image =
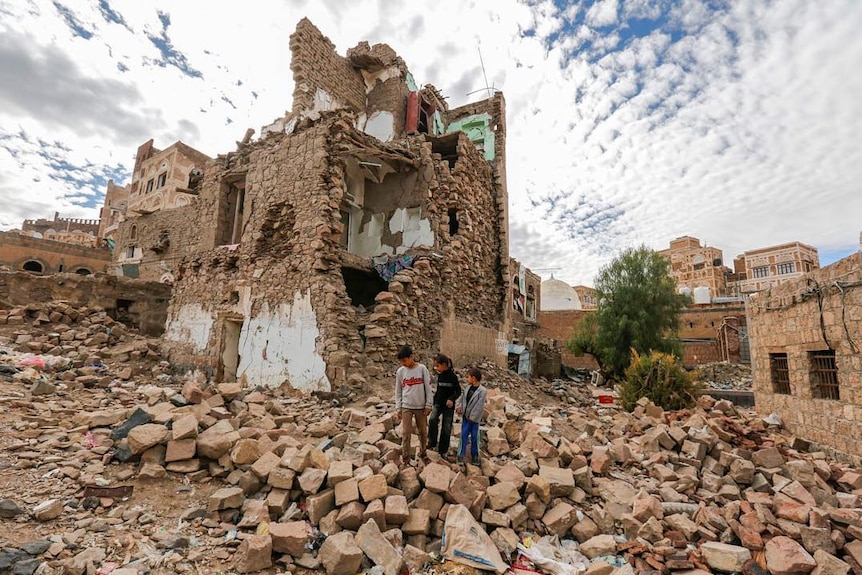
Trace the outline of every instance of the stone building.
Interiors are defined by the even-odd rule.
[[[96,246],[99,227],[99,220],[72,218],[60,218],[59,212],[55,212],[53,220],[43,219],[29,219],[24,221],[20,230],[12,230],[21,235],[63,243],[91,247]]]
[[[120,224],[126,216],[131,185],[122,186],[116,185],[112,179],[108,181],[103,207],[102,207],[100,214],[98,233],[99,238],[112,240],[115,243],[115,235]]]
[[[753,382],[757,409],[765,415],[778,413],[788,428],[801,437],[855,456],[862,456],[862,321],[862,250],[860,252],[821,269],[814,269],[805,277],[787,281],[751,296],[747,303],[748,324],[752,347]]]
[[[589,286],[579,285],[573,287],[581,303],[581,309],[587,310],[596,309],[598,304],[598,300],[596,294],[595,289]]]
[[[734,258],[734,275],[730,278],[732,281],[731,288],[734,294],[743,297],[797,278],[820,267],[817,248],[797,241],[748,251]]]
[[[502,94],[452,110],[433,86],[417,87],[403,61],[387,45],[361,43],[343,55],[305,18],[290,39],[295,87],[292,111],[264,128],[260,140],[243,139],[235,151],[220,156],[205,168],[195,204],[139,217],[138,238],[146,217],[148,229],[166,229],[166,243],[197,246],[176,267],[175,283],[168,315],[165,348],[175,365],[204,369],[213,379],[274,387],[286,384],[304,392],[392,376],[398,346],[410,343],[424,362],[439,350],[461,363],[484,356],[505,363],[511,323],[507,307],[510,280],[505,152],[505,104]]]
[[[15,232],[0,232],[0,263],[15,271],[25,271],[35,274],[47,274],[67,272],[85,275],[107,271],[111,260],[111,254],[108,248],[87,246],[28,236]]]
[[[110,209],[109,200],[113,199],[119,208],[126,201],[125,215],[119,215],[117,224],[106,225],[106,232],[116,225],[113,231],[115,274],[123,276],[173,284],[180,259],[205,248],[199,244],[201,231],[198,208],[194,205],[197,201],[204,170],[211,158],[181,142],[177,142],[163,150],[155,148],[151,139],[138,147],[131,183],[128,188],[128,198],[123,198],[121,190],[115,190],[116,198],[106,197],[105,210]]]
[[[676,281],[680,293],[700,297],[694,301],[698,303],[708,303],[714,297],[724,297],[728,295],[727,288],[727,277],[730,273],[730,269],[723,264],[723,252],[719,249],[703,245],[699,239],[689,236],[682,236],[671,241],[668,249],[656,252],[669,259],[671,264],[671,274]]]

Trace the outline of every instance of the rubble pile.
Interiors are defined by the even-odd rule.
[[[41,538],[3,546],[0,568],[20,573],[90,573],[109,564],[119,574],[230,568],[237,572],[320,570],[332,575],[347,575],[374,568],[376,573],[424,572],[443,559],[510,565],[514,572],[535,569],[555,573],[668,572],[693,570],[773,574],[858,572],[862,553],[862,474],[807,450],[805,442],[728,402],[703,397],[695,410],[667,413],[644,400],[634,412],[559,404],[537,407],[494,388],[489,391],[481,462],[461,466],[429,452],[429,461],[403,461],[391,403],[374,397],[345,409],[311,398],[286,397],[229,383],[209,385],[190,379],[178,388],[125,381],[122,394],[96,387],[1,402],[19,415],[3,451],[6,473],[32,470],[39,480],[4,495],[0,510],[8,531],[35,525]],[[481,535],[478,555],[444,546],[443,536],[461,529]],[[149,490],[172,502],[167,510],[143,495]],[[500,374],[492,374],[501,387],[510,383]]]
[[[483,372],[483,384],[490,389],[498,389],[507,393],[515,399],[524,399],[529,404],[535,404],[546,397],[553,398],[560,402],[578,406],[585,406],[593,404],[592,394],[587,386],[589,382],[589,375],[577,374],[573,379],[560,379],[548,380],[543,378],[527,379],[510,370],[505,369],[489,361],[481,361],[471,365],[465,366],[463,370],[457,370],[462,381],[466,381],[466,375],[468,367],[477,367]]]
[[[15,380],[32,384],[31,391],[34,395],[53,393],[57,387],[68,390],[84,387],[108,387],[130,379],[158,358],[158,340],[141,336],[136,330],[116,321],[101,308],[77,307],[64,302],[52,302],[45,304],[34,304],[0,311],[0,374]],[[154,371],[154,375],[164,375],[168,367],[164,365]]]
[[[716,362],[712,363],[700,365],[694,370],[694,375],[697,380],[703,383],[706,388],[720,390],[743,390],[748,391],[752,389],[752,375],[750,366],[725,362]]]

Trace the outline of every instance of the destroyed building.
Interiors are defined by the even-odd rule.
[[[340,57],[332,43],[305,18],[290,39],[295,86],[292,111],[264,128],[259,140],[244,139],[234,152],[222,155],[204,169],[196,203],[167,212],[149,214],[151,229],[166,229],[169,244],[197,245],[197,251],[178,262],[164,345],[174,365],[202,369],[213,379],[274,387],[286,384],[305,392],[386,375],[394,368],[397,347],[410,343],[425,361],[440,350],[459,362],[490,356],[503,365],[507,358],[510,321],[506,310],[509,279],[507,194],[505,164],[505,104],[502,93],[452,110],[434,86],[418,87],[401,58],[387,45],[362,42]],[[133,233],[126,221],[121,235]]]

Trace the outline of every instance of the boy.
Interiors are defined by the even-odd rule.
[[[413,352],[411,346],[404,346],[398,351],[397,358],[401,364],[396,373],[395,398],[396,418],[402,421],[402,457],[405,462],[412,458],[411,437],[415,426],[419,439],[419,457],[423,460],[426,456],[426,447],[428,442],[427,423],[427,417],[431,411],[433,395],[430,383],[430,374],[424,365],[415,361],[413,357]]]
[[[471,457],[467,457],[466,461],[475,465],[479,463],[479,430],[480,422],[483,416],[484,407],[487,395],[487,389],[480,384],[482,377],[481,371],[475,367],[469,369],[467,377],[468,387],[463,395],[457,412],[463,416],[461,431],[461,445],[459,453],[459,461],[465,461],[468,437],[470,438]]]

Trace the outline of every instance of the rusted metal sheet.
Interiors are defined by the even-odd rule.
[[[92,497],[119,499],[123,499],[132,495],[134,487],[133,485],[122,485],[103,487],[95,485],[87,485],[84,489],[83,497]]]

